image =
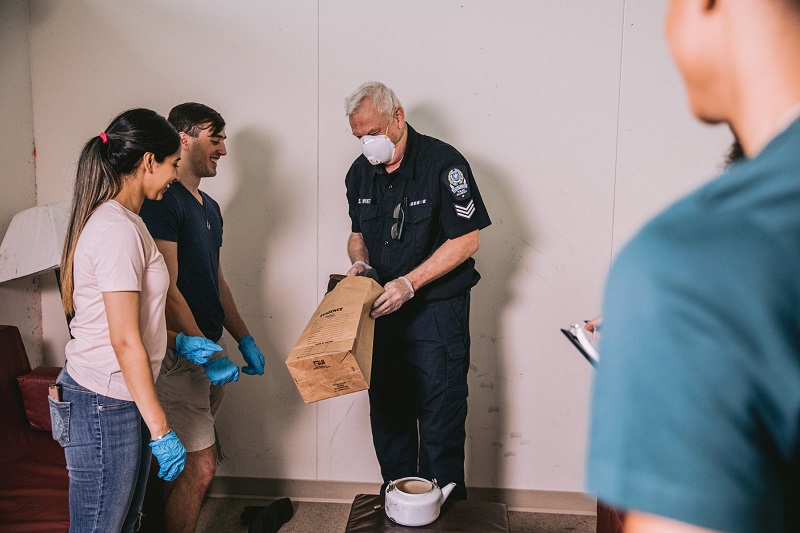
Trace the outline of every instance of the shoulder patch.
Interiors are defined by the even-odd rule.
[[[456,201],[463,201],[470,198],[469,182],[467,178],[467,172],[465,167],[461,165],[457,165],[448,168],[444,173],[443,180]]]

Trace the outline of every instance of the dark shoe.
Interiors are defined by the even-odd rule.
[[[262,510],[266,509],[267,506],[246,506],[244,510],[240,516],[240,521],[244,524],[249,525],[254,519]]]
[[[277,533],[284,523],[288,522],[292,518],[294,510],[290,498],[282,498],[261,509],[255,516],[250,523],[248,533]],[[247,507],[241,517],[247,512]]]

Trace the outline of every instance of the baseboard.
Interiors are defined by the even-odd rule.
[[[372,483],[255,478],[233,477],[214,477],[208,492],[209,497],[268,499],[287,497],[300,501],[310,501],[344,503],[351,503],[356,494],[378,494],[381,484]],[[485,488],[483,487],[468,487],[469,499],[505,503],[511,510],[520,511],[568,514],[591,515],[596,514],[596,500],[583,493],[559,491]]]
[[[260,478],[230,477],[216,476],[213,480],[206,495],[212,497],[270,499],[287,497],[301,501],[311,501],[345,503],[352,503],[356,494],[379,494],[380,483],[368,483],[325,481]]]

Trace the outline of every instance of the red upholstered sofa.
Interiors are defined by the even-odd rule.
[[[0,325],[0,531],[7,533],[63,533],[69,529],[68,476],[63,449],[52,439],[49,429],[49,409],[47,399],[47,384],[55,381],[60,367],[38,367],[33,373],[17,327]],[[32,428],[26,409],[26,404],[32,421],[44,429]],[[22,390],[26,391],[26,402],[23,402]]]

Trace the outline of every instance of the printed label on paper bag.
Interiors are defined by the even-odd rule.
[[[322,315],[311,324],[311,330],[307,341],[309,345],[327,342],[337,339],[342,335],[343,329],[348,320],[348,313],[339,309],[328,312]]]
[[[350,388],[347,382],[335,382],[331,385],[333,385],[333,389],[334,393],[338,393],[344,391],[349,390]]]

